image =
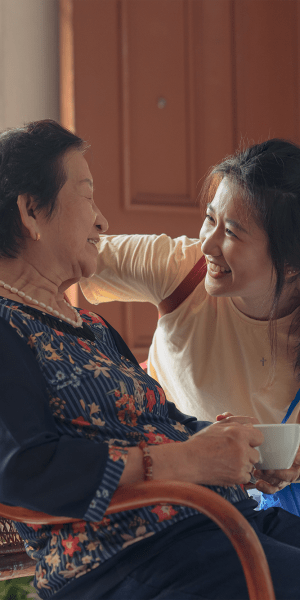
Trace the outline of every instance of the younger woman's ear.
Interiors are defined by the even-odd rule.
[[[17,203],[19,210],[20,216],[23,226],[27,229],[28,233],[28,237],[35,241],[39,235],[38,228],[35,215],[35,203],[32,197],[28,194],[20,194],[18,197]]]

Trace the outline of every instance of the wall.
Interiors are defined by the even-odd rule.
[[[46,118],[59,119],[59,63],[58,40],[58,0],[0,0],[0,130],[10,127],[22,126],[26,122]]]

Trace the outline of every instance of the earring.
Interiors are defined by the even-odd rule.
[[[294,274],[298,271],[295,269],[290,268],[287,270],[287,274],[290,275]]]
[[[41,238],[40,233],[37,233],[36,236],[35,241],[39,241]]]

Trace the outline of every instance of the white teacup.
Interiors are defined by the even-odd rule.
[[[253,426],[261,430],[264,436],[264,442],[258,447],[256,447],[260,454],[260,461],[254,466],[258,469],[263,470],[273,469],[275,470],[282,469],[289,469],[292,465],[296,454],[300,444],[300,424],[255,424]]]

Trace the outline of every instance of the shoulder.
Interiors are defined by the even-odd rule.
[[[12,334],[12,333],[18,337],[23,339],[27,342],[34,329],[34,323],[35,319],[34,316],[22,309],[22,304],[6,299],[2,299],[0,303],[0,317],[3,327],[5,322],[9,328],[6,331],[6,335]]]

